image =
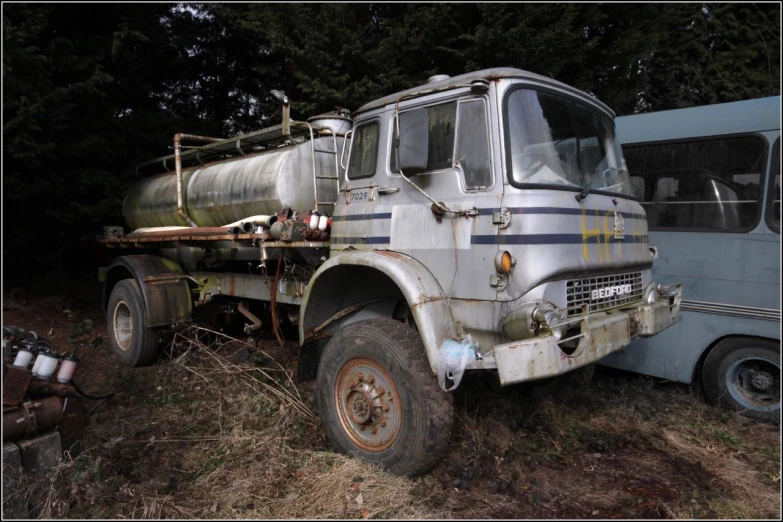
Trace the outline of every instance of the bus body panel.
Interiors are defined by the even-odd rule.
[[[760,99],[616,118],[618,135],[622,141],[625,154],[629,148],[725,138],[754,137],[765,140],[764,160],[759,181],[758,219],[750,230],[733,232],[676,229],[654,229],[654,222],[650,221],[649,242],[660,251],[652,269],[653,279],[662,283],[681,282],[685,288],[680,322],[655,337],[632,342],[630,346],[603,359],[599,364],[685,383],[691,382],[702,355],[720,339],[733,336],[760,337],[780,341],[780,235],[768,226],[770,177],[779,173],[770,171],[780,166],[773,156],[780,151],[773,146],[779,138],[780,96]]]

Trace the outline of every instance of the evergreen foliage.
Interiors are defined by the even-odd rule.
[[[216,136],[229,136],[279,122],[279,108],[269,95],[270,89],[284,89],[292,101],[292,117],[303,118],[340,106],[355,109],[372,99],[423,83],[437,72],[453,75],[490,67],[511,66],[550,76],[599,97],[620,115],[740,100],[780,94],[780,9],[778,3],[744,4],[218,4],[3,4],[3,187],[4,261],[9,270],[62,259],[63,249],[95,234],[101,225],[123,225],[121,207],[126,188],[136,179],[133,164],[171,152],[171,137],[176,131]]]

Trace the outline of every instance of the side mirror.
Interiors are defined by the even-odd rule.
[[[277,90],[271,90],[270,93],[275,99],[275,100],[284,105],[286,105],[290,102],[284,92]]]
[[[413,170],[412,174],[427,169],[429,126],[427,109],[421,108],[408,111],[399,116],[399,135],[395,141],[398,157],[398,166],[402,171]]]

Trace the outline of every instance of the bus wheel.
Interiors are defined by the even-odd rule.
[[[779,346],[768,340],[752,338],[730,338],[719,342],[708,355],[704,362],[702,381],[706,393],[710,401],[742,412],[750,417],[761,420],[780,420],[780,353]]]
[[[146,326],[144,322],[143,302],[137,281],[131,279],[120,280],[114,287],[108,303],[107,317],[108,335],[112,351],[124,365],[135,367],[149,365],[157,359],[160,351],[160,330]]]
[[[318,368],[316,394],[319,412],[329,439],[337,451],[379,464],[386,470],[397,475],[415,476],[426,472],[439,461],[446,449],[453,423],[453,397],[441,389],[430,367],[420,337],[403,323],[389,318],[378,318],[349,324],[338,331],[325,346]]]

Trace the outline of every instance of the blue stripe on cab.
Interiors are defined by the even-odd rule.
[[[567,244],[584,244],[583,237],[581,234],[511,234],[507,235],[475,235],[471,236],[471,244],[486,245],[490,244],[509,245],[544,245]],[[634,238],[627,235],[625,239],[616,239],[613,237],[608,238],[610,243],[634,243]],[[587,238],[587,243],[595,243],[604,242],[597,236],[591,236]],[[648,242],[648,236],[637,236],[644,243]]]
[[[333,222],[348,221],[358,221],[378,219],[391,219],[392,215],[391,213],[375,213],[373,214],[358,214],[335,216],[332,217]]]
[[[512,214],[541,215],[582,215],[582,209],[553,207],[512,207],[508,209]],[[353,214],[337,216],[332,217],[333,222],[348,221],[357,221],[383,219],[391,219],[392,213],[374,213],[372,214]],[[639,214],[619,212],[624,219],[636,219],[647,220],[646,214]],[[499,211],[499,208],[483,208],[478,210],[478,214],[484,216],[490,215],[495,211]],[[615,210],[599,210],[597,213],[598,217],[614,217]],[[596,217],[596,210],[586,210],[584,213],[586,217]]]
[[[335,244],[390,244],[390,236],[382,236],[365,238],[357,237],[346,237],[332,237],[331,242]]]

